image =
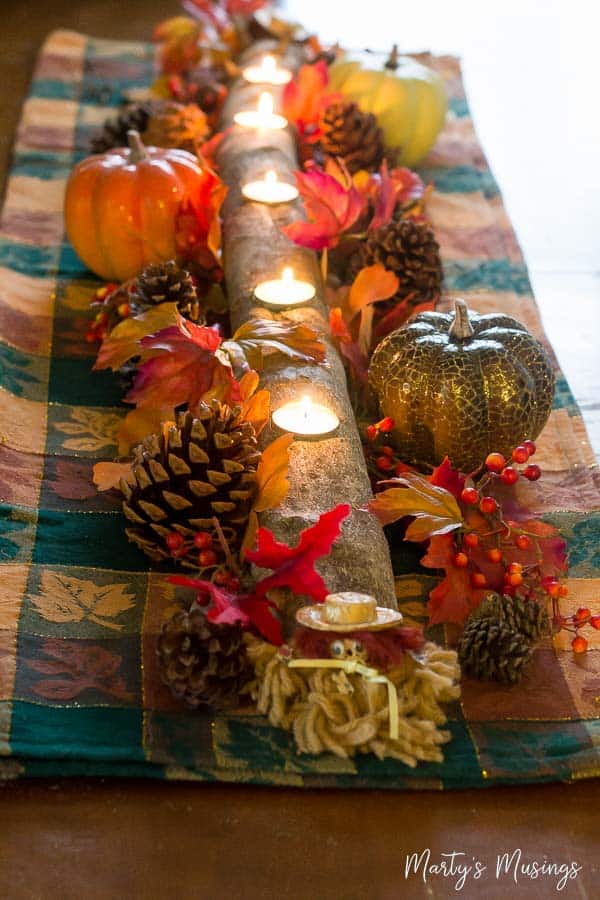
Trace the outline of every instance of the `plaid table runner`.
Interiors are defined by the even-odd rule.
[[[71,165],[87,153],[89,135],[132,88],[148,86],[154,75],[154,50],[148,45],[94,40],[70,31],[53,32],[42,50],[19,130],[0,231],[0,775],[134,775],[287,785],[440,789],[580,778],[600,775],[600,632],[592,633],[592,651],[575,661],[567,645],[539,647],[523,684],[517,689],[466,681],[461,702],[449,710],[452,736],[443,764],[424,764],[413,770],[392,760],[297,757],[290,738],[255,715],[206,715],[185,713],[159,683],[154,660],[155,635],[175,596],[164,575],[148,571],[143,555],[125,539],[117,500],[96,493],[91,477],[94,461],[114,456],[121,392],[112,374],[90,372],[95,348],[84,341],[90,298],[96,285],[63,238],[62,193]],[[443,254],[447,286],[480,311],[505,310],[544,339],[523,259],[469,116],[456,58],[426,59],[445,75],[451,100],[447,127],[420,173],[436,185],[428,207]],[[600,578],[600,495],[597,471],[581,418],[565,380],[559,376],[555,407],[536,456],[546,475],[529,489],[538,513],[557,525],[570,543],[570,606],[598,605]],[[398,572],[397,587],[400,606],[408,620],[424,621],[424,602],[434,581],[430,573]]]

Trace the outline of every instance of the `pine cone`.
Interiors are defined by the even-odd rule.
[[[442,265],[438,245],[432,230],[425,224],[416,222],[410,219],[401,219],[387,224],[373,231],[361,245],[352,262],[352,269],[354,276],[363,267],[380,263],[396,274],[399,280],[399,289],[393,300],[393,305],[413,293],[417,302],[432,300],[440,293],[443,277]]]
[[[374,115],[360,110],[356,103],[345,101],[331,103],[325,110],[321,119],[321,148],[326,154],[341,157],[352,175],[361,169],[374,171],[380,168],[384,158],[385,149],[382,129],[378,125]]]
[[[479,679],[499,681],[505,683],[517,683],[521,678],[532,653],[532,643],[526,635],[514,630],[503,620],[490,617],[472,616],[466,622],[458,649],[460,662],[465,672]]]
[[[166,262],[147,266],[137,278],[130,299],[130,305],[134,316],[155,305],[166,302],[173,302],[177,304],[177,308],[181,315],[197,324],[202,324],[204,319],[194,283],[188,271],[179,267],[174,260]]]
[[[157,104],[148,119],[143,134],[143,140],[146,145],[168,148],[178,148],[196,155],[200,146],[207,138],[210,131],[206,114],[194,103],[185,105],[174,101]]]
[[[157,653],[163,681],[168,685],[174,695],[193,709],[205,704],[217,707],[237,704],[241,689],[250,679],[253,673],[252,667],[248,659],[240,625],[216,624],[209,622],[204,611],[195,606],[190,612],[180,611],[164,624],[157,645]]]
[[[210,405],[201,403],[196,417],[189,412],[178,413],[176,423],[165,423],[160,434],[149,435],[133,452],[133,485],[122,479],[119,486],[124,496],[123,512],[131,524],[126,530],[128,538],[156,562],[177,559],[187,568],[201,569],[207,578],[227,562],[228,556],[221,539],[226,541],[230,553],[235,556],[240,549],[256,490],[256,468],[260,459],[254,427],[249,422],[239,422],[239,407],[233,410],[215,400]],[[194,545],[194,537],[199,531],[207,533],[203,538],[206,542],[200,549]]]
[[[142,133],[144,132],[155,104],[150,101],[145,103],[133,104],[126,108],[117,116],[106,120],[101,131],[92,137],[90,143],[93,154],[102,153],[109,149],[128,146],[127,132],[132,129]]]
[[[522,634],[532,642],[538,641],[550,632],[550,625],[547,611],[542,605],[534,600],[525,600],[519,597],[503,596],[496,593],[491,593],[483,600],[479,606],[471,615],[480,618],[491,618],[502,621],[514,631]]]

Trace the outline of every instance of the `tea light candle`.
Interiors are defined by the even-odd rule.
[[[274,306],[294,306],[303,304],[313,299],[315,295],[315,288],[313,284],[300,280],[295,280],[292,267],[284,267],[281,278],[262,282],[257,285],[254,292],[255,297],[267,305]]]
[[[268,170],[265,175],[263,180],[249,182],[242,187],[242,193],[245,198],[254,201],[273,205],[292,201],[298,197],[298,191],[296,187],[286,182],[279,182],[275,170]]]
[[[273,412],[272,419],[276,426],[284,431],[293,433],[300,437],[320,437],[330,434],[339,427],[339,419],[335,413],[327,407],[312,400],[309,396],[304,396],[298,401],[293,401],[285,404]]]
[[[281,129],[287,127],[287,119],[284,117],[273,112],[274,106],[273,96],[268,92],[263,92],[260,96],[256,110],[244,110],[234,115],[234,119],[235,123],[244,127],[260,129]]]
[[[263,58],[260,66],[250,66],[245,68],[242,73],[245,80],[250,83],[260,84],[283,85],[287,84],[292,78],[292,73],[289,69],[278,66],[275,57],[267,54]]]

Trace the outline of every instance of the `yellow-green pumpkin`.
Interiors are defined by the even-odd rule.
[[[388,59],[385,54],[366,52],[346,54],[330,66],[330,86],[349,99],[357,103],[362,110],[373,113],[384,132],[385,142],[390,147],[400,147],[400,160],[404,165],[413,166],[423,159],[434,143],[443,126],[447,109],[447,95],[443,81],[437,73],[410,57],[399,56],[395,50]]]

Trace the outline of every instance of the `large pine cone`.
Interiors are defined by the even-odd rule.
[[[153,306],[166,302],[175,302],[181,315],[197,324],[202,324],[204,319],[196,289],[191,276],[187,270],[179,267],[175,261],[148,265],[136,279],[130,299],[130,306],[134,316]]]
[[[164,423],[161,434],[149,435],[133,452],[133,486],[122,479],[119,486],[124,496],[123,512],[131,524],[126,530],[128,538],[135,543],[155,562],[176,558],[187,568],[201,569],[207,578],[227,563],[227,553],[221,544],[215,519],[232,555],[239,552],[256,492],[256,469],[260,458],[255,431],[251,423],[239,421],[239,409],[231,409],[215,400],[210,405],[202,403],[195,417],[189,412],[178,413],[176,423]],[[213,541],[199,550],[194,544],[194,537],[200,531],[210,534]]]
[[[149,117],[143,134],[144,144],[151,146],[182,149],[196,155],[203,142],[208,138],[210,130],[206,114],[200,109],[196,103],[186,104],[181,104],[174,101],[166,101],[155,105]]]
[[[217,707],[237,704],[241,688],[252,678],[253,670],[247,656],[242,630],[239,624],[216,624],[209,622],[204,611],[195,606],[190,612],[180,611],[164,624],[157,645],[159,665],[164,683],[168,685],[174,695],[193,709],[205,704]]]
[[[362,169],[373,171],[378,170],[383,161],[385,150],[382,130],[378,125],[375,116],[371,113],[361,111],[355,102],[340,101],[330,104],[325,110],[320,121],[321,133],[321,147],[324,153],[342,158],[350,173],[353,174]]]
[[[156,104],[150,101],[143,103],[130,105],[115,117],[107,119],[101,131],[92,136],[90,141],[92,152],[97,154],[113,148],[122,147],[127,147],[128,143],[127,134],[129,130],[135,130],[142,134],[146,129],[149,119]]]
[[[465,672],[479,679],[499,681],[505,683],[517,683],[521,678],[532,653],[532,643],[527,636],[515,630],[503,620],[489,617],[471,616],[466,622],[458,649],[460,662]]]
[[[362,244],[353,262],[353,274],[357,274],[360,268],[380,263],[396,274],[399,280],[398,292],[393,299],[394,303],[413,293],[418,303],[432,300],[440,294],[443,278],[443,272],[438,243],[431,228],[425,224],[416,222],[410,219],[401,219],[387,224],[373,231]]]

